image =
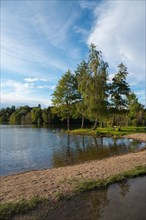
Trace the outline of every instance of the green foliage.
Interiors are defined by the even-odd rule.
[[[119,137],[123,135],[135,133],[146,133],[146,127],[139,127],[138,130],[136,126],[130,127],[130,126],[128,127],[121,127],[123,128],[119,130],[119,127],[117,127],[114,129],[110,127],[102,128],[96,128],[95,130],[89,129],[81,129],[71,130],[70,132],[71,134],[80,135],[85,135],[98,136],[102,135],[107,136],[113,136],[117,137],[117,136]]]
[[[2,108],[0,111],[0,122],[1,124],[6,123],[10,122],[9,121],[9,119],[13,112],[14,114],[15,110],[15,106],[10,107],[12,108],[6,107],[8,108]]]
[[[36,196],[33,197],[29,200],[21,200],[17,202],[13,202],[3,203],[0,204],[0,220],[7,220],[9,219],[16,214],[25,213],[29,211],[34,209],[42,200],[42,199]]]
[[[42,118],[42,112],[41,107],[39,104],[38,107],[34,107],[31,111],[31,114],[32,122],[35,123],[39,124],[41,122]]]
[[[127,69],[123,63],[122,63],[118,66],[119,70],[118,73],[113,77],[112,81],[110,95],[111,93],[111,99],[112,105],[115,109],[119,111],[126,108],[127,106],[127,97],[130,91],[128,83],[126,82],[126,78],[128,74]]]
[[[76,77],[78,85],[79,98],[77,103],[76,104],[76,110],[74,116],[75,117],[82,117],[82,123],[81,128],[85,127],[84,126],[84,121],[85,117],[88,118],[88,102],[89,96],[88,92],[89,80],[90,75],[89,77],[88,63],[87,63],[83,60],[77,67],[76,72],[75,70],[76,76]]]
[[[108,65],[107,63],[103,61],[101,51],[96,50],[96,46],[92,44],[91,44],[89,52],[89,60],[88,64],[84,61],[79,65],[77,69],[78,79],[79,90],[81,94],[82,98],[82,104],[79,108],[83,107],[83,109],[86,108],[86,114],[85,116],[89,118],[91,120],[95,120],[96,122],[102,120],[104,116],[105,118],[107,107],[107,88],[108,90],[107,83],[107,75],[108,77],[107,69]]]
[[[59,81],[53,94],[52,102],[53,104],[52,112],[62,118],[62,120],[66,119],[68,122],[68,130],[69,128],[69,120],[74,113],[75,109],[75,105],[79,98],[79,95],[77,87],[77,81],[76,77],[72,74],[70,70],[68,70],[62,77]]]
[[[141,126],[145,124],[146,117],[145,119],[145,117],[144,106],[138,102],[138,98],[136,96],[134,92],[130,92],[132,93],[129,93],[127,98],[128,110],[128,115],[130,123],[134,125],[141,125]]]

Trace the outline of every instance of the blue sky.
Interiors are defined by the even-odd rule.
[[[75,70],[77,65],[83,59],[87,59],[88,55],[89,45],[92,43],[96,44],[98,49],[102,51],[105,61],[109,61],[109,79],[117,72],[117,66],[121,61],[127,66],[129,74],[127,79],[132,89],[137,95],[141,103],[145,104],[146,91],[145,62],[145,1],[141,0],[121,0],[102,0],[90,1],[74,0],[70,1],[58,0],[59,1],[51,0],[23,0],[19,1],[7,0],[2,0],[1,3],[1,91],[1,107],[26,105],[34,106],[41,104],[43,108],[51,105],[51,96],[57,83],[60,78],[68,69]]]

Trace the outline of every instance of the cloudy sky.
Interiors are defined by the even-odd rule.
[[[145,61],[145,18],[146,14],[145,10],[146,6],[145,0],[99,0],[93,1],[71,0],[67,1],[63,0],[24,0],[18,1],[2,0],[1,3],[1,91],[1,107],[14,105],[18,106],[22,105],[26,105],[34,106],[40,104],[44,107],[51,105],[51,96],[58,80],[68,69],[75,70],[77,65],[83,59],[88,59],[89,44],[93,43],[97,45],[97,49],[102,51],[105,61],[109,62],[109,71],[110,79],[117,71],[117,66],[121,61],[127,66],[129,74],[128,81],[132,88],[138,96],[140,102],[145,104],[145,90],[146,84]]]

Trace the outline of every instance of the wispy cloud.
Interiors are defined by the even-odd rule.
[[[39,75],[41,73],[36,69],[44,69],[44,75],[52,74],[53,70],[57,69],[63,71],[69,68],[70,64],[68,57],[77,58],[79,57],[79,50],[69,43],[68,36],[69,31],[77,16],[75,10],[72,10],[73,4],[68,2],[64,7],[61,3],[59,5],[55,0],[54,2],[44,1],[38,2],[25,1],[21,2],[17,2],[14,5],[13,2],[9,2],[9,4],[2,2],[2,9],[1,32],[1,68],[5,70],[10,71],[16,72],[19,74],[35,76],[35,74]],[[72,48],[65,53],[64,53],[67,49],[67,45]],[[50,70],[50,67],[52,71],[50,73],[46,73],[46,69]],[[16,13],[12,13],[14,8]]]
[[[46,79],[42,78],[38,79],[40,78],[25,78],[24,81],[29,82],[50,82]]]
[[[90,0],[78,0],[78,2],[81,8],[86,9],[92,9],[93,10],[97,5],[97,1],[92,0],[88,1]]]
[[[14,105],[15,102],[18,105],[30,104],[32,106],[39,104],[39,103],[44,107],[51,105],[51,97],[50,99],[49,95],[41,94],[38,95],[37,90],[43,89],[52,90],[54,89],[55,85],[38,85],[34,83],[39,82],[35,80],[35,81],[20,82],[13,80],[6,80],[1,83],[1,105],[3,105],[3,106],[7,103],[9,103],[9,105]]]
[[[88,39],[88,44],[92,43],[96,44],[98,49],[102,51],[105,58],[108,61],[112,68],[117,66],[120,62],[124,62],[128,69],[129,74],[129,78],[128,78],[130,82],[135,81],[138,83],[144,83],[145,79],[145,18],[145,1],[106,1],[95,9],[95,22]]]

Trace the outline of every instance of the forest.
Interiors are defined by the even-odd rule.
[[[42,109],[40,104],[34,107],[26,106],[15,107],[15,106],[0,109],[0,124],[20,124],[24,125],[31,124],[35,124],[39,125],[44,124],[50,124],[67,123],[67,129],[70,130],[70,124],[76,123],[74,124],[80,123],[80,127],[83,128],[90,124],[94,130],[98,126],[103,127],[110,126],[112,127],[117,126],[121,127],[122,126],[146,126],[146,109],[138,100],[137,96],[131,89],[127,81],[127,77],[128,73],[127,68],[122,62],[118,65],[117,73],[113,74],[113,78],[109,79],[108,69],[109,67],[108,63],[103,60],[102,52],[97,50],[95,45],[91,43],[89,51],[88,61],[82,60],[80,64],[78,64],[76,69],[73,73],[69,70],[61,76],[52,95],[52,106]]]

